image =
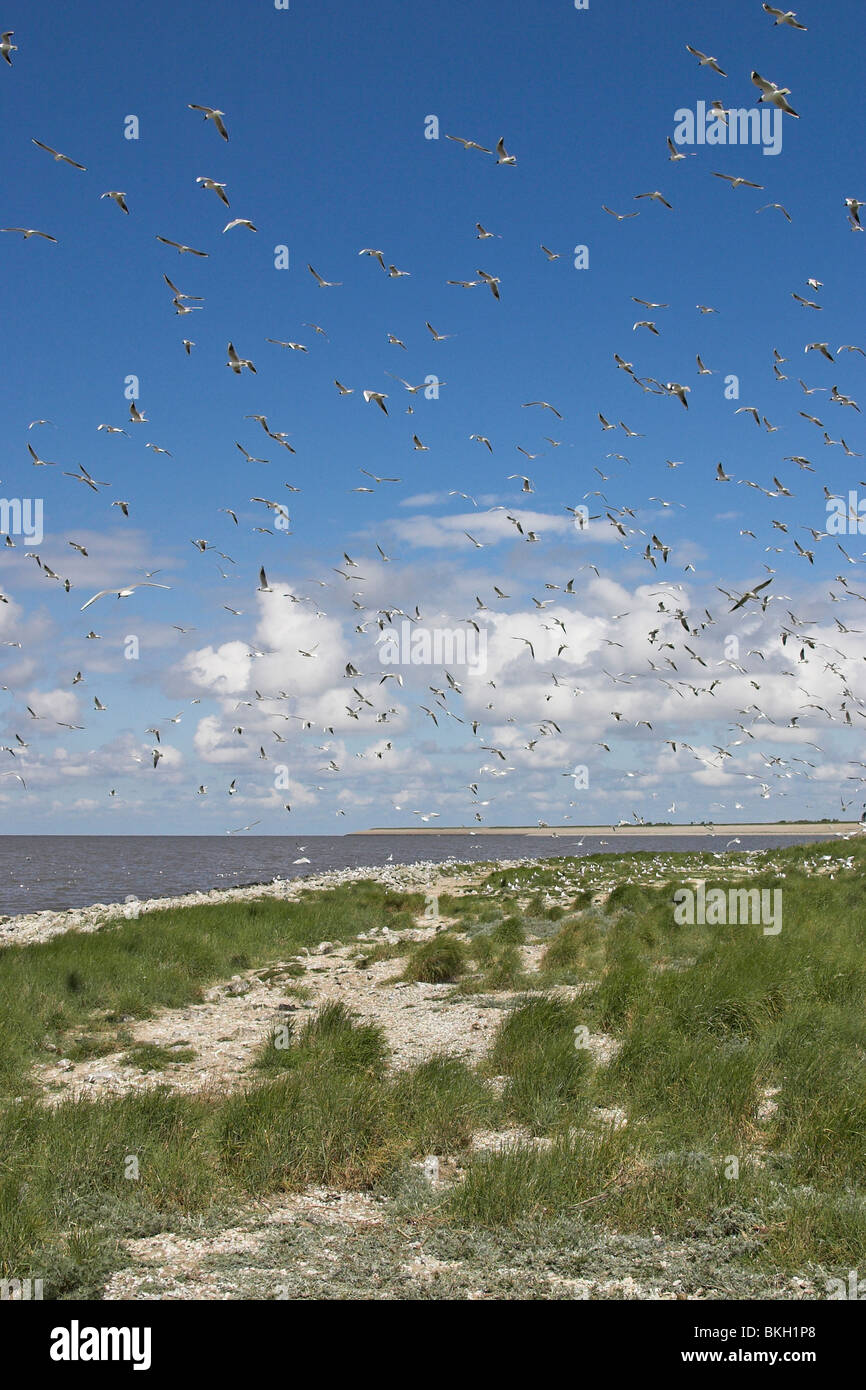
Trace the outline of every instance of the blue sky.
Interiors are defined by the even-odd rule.
[[[862,340],[864,235],[851,229],[843,199],[864,196],[862,124],[854,113],[863,11],[846,0],[799,10],[806,33],[775,25],[756,0],[706,7],[605,2],[418,6],[272,3],[61,7],[31,1],[4,6],[0,28],[14,30],[13,67],[0,63],[3,165],[2,226],[42,229],[59,240],[0,235],[4,274],[0,499],[43,499],[45,534],[38,546],[13,533],[0,570],[0,760],[0,796],[4,825],[20,832],[323,832],[381,824],[491,824],[632,819],[766,819],[839,814],[841,796],[860,810],[861,704],[861,535],[809,538],[827,528],[825,493],[855,490],[865,463],[845,452],[866,453],[860,413],[829,397],[861,395],[866,357],[836,348]],[[683,146],[684,160],[667,158],[677,110],[711,102],[755,107],[751,70],[789,90],[800,119],[781,115],[783,148]],[[419,628],[465,635],[471,617],[488,639],[485,671],[414,666],[384,684],[377,636],[420,608]],[[734,615],[716,585],[738,594],[767,577],[774,570],[767,609],[752,600]],[[128,586],[156,569],[157,588],[80,607],[97,589]],[[514,168],[445,138],[449,133],[515,154]],[[125,381],[137,376],[146,423],[129,425]],[[445,283],[477,279],[479,267],[498,277],[502,297]],[[390,375],[443,382],[437,399],[409,393]],[[205,307],[178,317],[163,275]],[[282,502],[292,517],[287,535],[253,496]],[[225,365],[228,340],[257,367],[236,377]],[[229,142],[188,103],[221,108]],[[107,486],[96,493],[62,474],[81,465]],[[85,164],[86,173],[50,159],[33,137]],[[200,175],[226,183],[231,208],[195,182]],[[717,58],[727,77],[700,66],[685,44]],[[582,503],[595,518],[579,533],[566,509]],[[292,456],[246,415],[288,434]],[[207,259],[175,253],[157,235],[206,251]],[[388,416],[362,398],[365,388],[387,393]],[[385,276],[366,246],[409,275]],[[689,410],[662,387],[689,385]],[[59,467],[32,468],[26,444]],[[764,185],[732,189],[715,171]],[[307,353],[274,347],[267,338],[304,343]],[[139,118],[139,139],[123,138],[128,115]],[[123,190],[129,216],[101,193]],[[833,363],[804,346],[828,340]],[[138,638],[139,659],[124,659],[126,637]],[[659,189],[673,209],[636,195]],[[320,289],[306,265],[340,286]],[[262,564],[274,593],[256,593]],[[235,441],[268,464],[245,463]]]

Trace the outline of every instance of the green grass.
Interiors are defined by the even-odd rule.
[[[520,917],[513,915],[504,918],[492,928],[489,934],[492,941],[503,944],[521,944],[525,942],[527,934],[525,926]]]
[[[190,1046],[182,1046],[168,1047],[153,1043],[140,1043],[132,1046],[121,1058],[121,1064],[136,1067],[143,1071],[163,1070],[167,1067],[175,1064],[190,1062],[196,1055],[196,1049]]]
[[[556,1050],[565,1023],[539,1023],[546,1004],[512,1016],[494,1046],[487,1066],[509,1074],[504,1100],[510,1116],[555,1137],[554,1148],[480,1157],[471,1163],[467,1182],[450,1199],[454,1219],[497,1225],[563,1211],[593,1195],[572,1162],[562,1123],[577,1112],[579,1133],[598,1129],[590,1104],[624,1108],[629,1123],[608,1138],[610,1164],[593,1159],[590,1171],[599,1189],[623,1166],[623,1177],[580,1211],[585,1219],[635,1233],[652,1228],[682,1236],[736,1226],[743,1240],[743,1258],[758,1265],[801,1270],[817,1262],[836,1267],[860,1260],[866,1235],[866,1202],[859,1194],[866,1127],[866,1019],[866,919],[863,890],[864,848],[859,845],[787,849],[754,858],[749,887],[783,888],[784,922],[779,936],[764,936],[756,926],[677,927],[672,919],[672,887],[637,880],[643,856],[601,865],[612,888],[602,909],[565,921],[543,955],[540,981],[598,981],[573,1007],[580,1022],[615,1035],[623,1046],[613,1061],[564,1087],[566,1049]],[[539,911],[543,890],[556,888],[562,866],[536,865],[489,876],[491,888],[518,886],[532,911]],[[687,856],[671,886],[697,876],[726,887],[716,858]],[[767,1087],[779,1088],[776,1113],[758,1118]],[[832,878],[811,873],[826,855],[837,861]],[[738,1178],[725,1176],[731,1156],[739,1160]],[[583,860],[574,875],[588,872]]]
[[[63,1051],[65,1057],[75,1062],[102,1057],[118,1050],[118,1043],[121,1035],[117,1029],[109,1025],[103,1033],[88,1033],[66,1038],[64,1042]]]
[[[566,982],[572,979],[589,978],[599,968],[600,941],[597,923],[588,917],[565,920],[558,932],[550,939],[542,957],[540,969],[546,979]]]
[[[468,1145],[474,1130],[483,1128],[495,1122],[500,1110],[491,1092],[478,1075],[461,1060],[445,1056],[435,1056],[411,1070],[398,1075],[391,1090],[391,1102],[399,1127],[415,1153],[453,1154]]]
[[[341,1065],[313,1065],[298,1065],[279,1080],[252,1087],[228,1097],[217,1108],[214,1123],[219,1172],[248,1194],[298,1190],[313,1182],[342,1187],[368,1187],[392,1168],[400,1147],[383,1100],[383,1084],[368,1073],[357,1074]]]
[[[28,1098],[0,1115],[0,1273],[25,1277],[28,1269],[47,1280],[53,1297],[91,1292],[119,1258],[119,1236],[149,1234],[183,1220],[226,1211],[253,1197],[301,1190],[312,1183],[337,1188],[370,1188],[389,1180],[402,1165],[429,1152],[448,1153],[464,1148],[476,1127],[493,1121],[497,1107],[487,1085],[459,1059],[435,1058],[392,1076],[384,1068],[386,1050],[379,1029],[356,1021],[341,1004],[332,1004],[308,1021],[285,1054],[291,1060],[267,1078],[225,1096],[173,1094],[161,1089],[100,1101],[65,1101],[51,1110]]]
[[[866,847],[856,843],[783,850],[751,857],[749,886],[782,887],[785,919],[779,936],[764,936],[759,926],[676,926],[672,888],[697,875],[725,887],[725,864],[710,854],[664,857],[665,874],[654,855],[538,863],[516,870],[491,869],[482,887],[447,902],[448,914],[468,930],[400,944],[409,979],[456,982],[462,991],[522,990],[517,1000],[501,999],[502,1023],[479,1064],[443,1055],[394,1072],[383,1032],[336,1002],[263,1038],[252,1076],[233,1094],[173,1094],[163,1088],[103,1099],[42,1104],[31,1069],[62,1054],[79,1061],[118,1049],[129,1062],[153,1071],[185,1059],[183,1050],[130,1042],[130,1022],[199,1001],[206,986],[244,970],[296,980],[299,953],[325,939],[348,943],[382,925],[404,930],[425,901],[364,883],[284,904],[275,900],[168,911],[0,954],[0,1276],[46,1277],[48,1296],[97,1296],[107,1272],[125,1262],[121,1238],[223,1220],[253,1198],[319,1185],[394,1193],[413,1161],[431,1153],[459,1157],[466,1178],[434,1197],[422,1182],[411,1223],[444,1246],[494,1249],[484,1232],[582,1231],[582,1242],[668,1240],[700,1251],[704,1272],[723,1260],[725,1286],[742,1291],[746,1277],[858,1267],[866,1241],[866,1201],[861,1192],[866,1116],[866,918],[863,887]],[[522,1125],[535,1142],[501,1153],[471,1153],[473,1132]],[[614,1036],[620,1051],[603,1067],[574,1042],[577,1026]],[[523,975],[520,946],[533,937],[546,943],[539,975]],[[768,1087],[776,1090],[775,1109],[761,1114]],[[614,1108],[626,1116],[620,1128],[604,1117]]]
[[[470,941],[469,952],[479,967],[473,974],[464,976],[459,985],[460,993],[470,995],[494,993],[505,990],[514,991],[524,986],[527,979],[519,946],[507,938],[512,934],[510,930],[503,935],[495,929],[477,935]]]
[[[456,981],[467,969],[467,952],[465,944],[458,938],[448,933],[443,933],[420,944],[412,950],[402,978],[409,982],[443,983]]]
[[[579,1120],[584,1115],[588,1100],[587,1080],[589,1068],[587,1052],[575,1046],[575,1028],[582,1019],[576,1007],[556,999],[542,996],[528,999],[514,1008],[502,1025],[487,1060],[490,1073],[509,1077],[503,1098],[506,1112],[511,1119],[528,1127],[533,1134],[547,1134]]]
[[[529,1217],[536,1218],[573,1213],[589,1198],[594,1198],[618,1177],[622,1168],[621,1144],[602,1137],[589,1143],[561,1135],[550,1148],[540,1151],[525,1146],[497,1154],[484,1154],[474,1160],[463,1183],[451,1195],[448,1205],[450,1216],[462,1225],[492,1227],[513,1225]]]
[[[33,1060],[50,1061],[45,1043],[58,1047],[62,1056],[70,1034],[92,1033],[95,1023],[106,1036],[98,1049],[113,1050],[107,1031],[150,1016],[160,1009],[176,1009],[201,1000],[206,986],[239,972],[292,956],[324,939],[353,940],[358,934],[386,924],[397,931],[414,924],[413,913],[423,909],[423,896],[389,894],[375,884],[365,882],[324,893],[309,893],[293,904],[271,899],[158,911],[132,922],[121,919],[93,933],[68,932],[41,944],[4,947],[0,975],[0,1098],[18,1095],[27,1085],[27,1071]]]
[[[324,1004],[316,1015],[308,1019],[295,1040],[292,1020],[277,1026],[261,1047],[256,1059],[259,1069],[272,1072],[306,1068],[363,1073],[381,1077],[387,1060],[388,1048],[383,1032],[378,1026],[358,1022],[344,1003],[336,1001]]]

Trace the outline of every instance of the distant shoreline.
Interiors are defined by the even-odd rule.
[[[481,836],[513,835],[559,837],[593,837],[613,835],[621,837],[677,838],[687,836],[715,837],[720,836],[794,836],[824,834],[828,836],[853,833],[862,827],[859,822],[813,822],[795,823],[770,824],[752,823],[703,825],[625,825],[561,826],[465,827],[376,827],[350,833],[351,835],[434,836],[438,835]]]

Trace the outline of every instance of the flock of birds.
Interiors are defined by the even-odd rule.
[[[714,614],[708,606],[694,612],[683,580],[673,579],[677,566],[674,544],[661,538],[661,522],[646,530],[633,506],[610,499],[601,488],[586,493],[581,503],[564,507],[578,531],[609,526],[612,541],[645,562],[654,587],[638,600],[651,616],[643,636],[644,659],[627,671],[600,669],[614,702],[624,707],[609,710],[604,721],[614,731],[640,731],[670,753],[670,775],[681,772],[683,756],[710,773],[743,778],[766,800],[775,795],[792,796],[799,779],[812,780],[826,749],[811,737],[818,723],[861,729],[866,713],[854,683],[855,666],[866,657],[845,647],[864,631],[848,614],[866,595],[860,592],[855,569],[864,559],[818,526],[798,524],[789,513],[796,473],[820,470],[807,445],[781,458],[771,484],[737,476],[720,461],[706,487],[743,484],[778,504],[779,516],[771,521],[769,555],[789,553],[812,570],[818,553],[836,546],[842,570],[831,583],[828,600],[840,607],[828,642],[825,620],[794,610],[790,596],[780,592],[773,563],[755,564],[765,571],[746,588],[715,586],[723,602]],[[577,575],[542,581],[544,597],[531,596],[535,624],[529,634],[503,632],[522,678],[527,665],[539,670],[536,715],[527,720],[509,711],[508,687],[487,680],[483,701],[468,705],[465,675],[448,669],[425,672],[426,693],[417,704],[424,730],[463,726],[455,745],[462,760],[474,763],[469,781],[459,789],[464,812],[478,825],[488,819],[497,781],[519,774],[539,746],[554,747],[563,734],[572,739],[584,718],[581,702],[588,673],[570,642],[579,623]],[[351,755],[386,771],[400,744],[395,731],[406,728],[407,710],[387,699],[409,679],[406,671],[384,668],[377,647],[404,623],[416,630],[441,621],[429,605],[369,607],[365,590],[367,562],[353,558],[346,549],[327,577],[311,581],[321,589],[345,588],[355,636],[366,643],[367,657],[345,663],[345,715],[327,724],[293,692],[291,671],[280,689],[254,689],[253,698],[237,701],[233,708],[250,710],[247,721],[232,724],[239,768],[248,758],[256,771],[239,772],[220,788],[198,781],[195,796],[222,795],[271,809],[275,804],[270,769],[264,791],[261,763],[280,764],[283,744],[294,749],[303,739],[341,740],[345,731],[374,734],[375,743]],[[863,347],[836,343],[829,338],[800,344],[801,363],[820,360],[834,364],[840,380],[827,385],[809,384],[798,374],[806,369],[774,347],[768,363],[777,384],[795,379],[802,393],[797,428],[815,431],[823,446],[851,460],[862,457],[824,416],[837,413],[854,420],[862,413],[844,378]],[[16,779],[27,792],[31,739],[51,717],[19,699],[16,690],[3,686],[11,701],[11,719],[21,718],[34,734],[27,738],[16,728],[0,754],[9,763],[0,776]],[[740,678],[737,690],[748,692],[725,742],[711,746],[679,737],[677,728],[696,729],[711,715],[718,688],[733,677]],[[789,681],[788,715],[781,719],[758,703],[770,652],[770,639],[760,634],[760,624],[774,616],[772,641],[786,663],[777,673]],[[640,393],[670,398],[689,411],[690,383],[656,379],[616,352],[613,365]],[[496,583],[486,599],[477,594],[473,612],[461,619],[467,631],[499,638],[498,616],[512,596]],[[103,588],[82,601],[68,600],[80,614],[105,601],[131,599],[142,589],[175,589],[152,571],[119,586]],[[323,761],[316,767],[327,779],[303,790],[305,805],[327,794],[345,767],[346,745],[327,742],[312,745]],[[260,564],[257,593],[325,618],[316,595],[303,594],[298,586],[270,582],[265,563]],[[165,726],[180,723],[183,713],[153,721],[146,731],[152,743],[129,755],[144,768],[157,769],[165,759]],[[249,503],[265,508],[264,523],[253,528],[261,535],[292,534],[288,501],[255,495]],[[357,396],[387,417],[395,411],[394,389],[346,385],[335,377],[333,385],[338,397]],[[633,297],[639,313],[631,332],[661,338],[668,303]],[[791,91],[752,71],[751,78],[763,102],[782,112],[785,120],[801,118],[790,102]],[[755,620],[741,632],[756,645],[732,657],[723,650],[724,615],[741,613]],[[447,133],[467,154],[491,156],[505,170],[519,163],[502,138],[494,145]],[[515,540],[531,546],[542,541],[541,528],[513,507],[491,507],[487,515],[503,512]],[[479,267],[471,279],[448,279],[450,287],[486,290],[505,309],[506,294],[500,276]],[[175,314],[185,320],[205,308],[204,298],[183,290],[165,273],[163,277]],[[133,436],[149,423],[146,411],[133,399],[125,424],[102,422],[96,428],[110,435]],[[809,316],[822,312],[822,281],[812,277],[790,294]],[[228,582],[236,562],[209,538],[190,538],[197,552],[218,558],[220,579]],[[189,103],[224,143],[230,140],[229,117],[221,109]],[[364,246],[357,251],[393,280],[412,274],[391,262],[384,249]],[[80,586],[50,566],[36,550],[26,552],[43,576],[67,595]],[[272,430],[265,414],[248,415],[270,443],[291,456],[297,451],[285,431]],[[111,485],[81,466],[61,472],[100,499]],[[547,400],[530,400],[522,407],[552,421],[552,430],[567,429],[566,412]],[[776,410],[763,404],[738,406],[735,410],[771,435],[781,428],[767,417]],[[257,374],[256,363],[228,341],[225,367],[237,376]],[[848,800],[841,796],[842,814],[859,802],[866,764],[852,759]],[[606,615],[611,666],[625,632],[616,626],[634,615],[630,610]],[[361,468],[365,481],[352,491],[371,494],[404,481]],[[863,200],[847,195],[840,201],[851,232],[862,232]],[[11,30],[0,34],[0,58],[10,67],[25,63]],[[56,162],[86,175],[87,166],[34,137],[33,146]],[[180,256],[203,262],[210,253],[159,234],[156,240]],[[52,721],[71,732],[90,732],[108,706],[92,695],[93,722]],[[124,190],[110,189],[101,193],[123,216],[135,216],[138,208]],[[230,210],[227,182],[199,175],[199,187]],[[597,411],[603,437],[620,432],[628,439],[643,438],[640,432]],[[407,395],[406,414],[415,414],[414,400],[429,385],[389,373]],[[794,13],[762,4],[776,26],[806,31]],[[719,169],[711,174],[733,189],[762,190],[762,184]],[[492,531],[480,524],[461,533],[473,551],[486,549]],[[63,238],[33,227],[2,227],[0,232],[57,243]],[[723,79],[728,74],[715,57],[685,45],[702,68]],[[394,806],[426,825],[441,819],[442,811],[403,805]],[[673,211],[674,206],[660,189],[635,194],[635,200]],[[552,778],[574,778],[572,760],[546,759]],[[252,219],[231,216],[221,232],[257,233]],[[531,475],[516,471],[503,477],[518,484],[522,498],[537,490]],[[305,269],[319,288],[338,294],[342,281],[326,279],[309,263]],[[26,452],[34,469],[59,466],[29,441]],[[497,449],[480,421],[470,440],[493,456]],[[309,353],[307,343],[270,337],[266,342],[286,352]],[[320,659],[317,642],[292,653],[297,666]],[[244,500],[215,508],[236,529]],[[234,446],[252,468],[270,462],[235,439]],[[478,222],[474,238],[493,247],[500,235]],[[611,735],[593,742],[599,760],[615,752]],[[793,217],[782,202],[770,202],[754,211],[777,211],[789,224]],[[674,165],[689,157],[667,137],[668,157]],[[652,496],[659,517],[682,503]],[[605,204],[604,211],[619,222],[639,216],[641,209],[619,213]],[[135,500],[115,499],[109,504],[127,519]],[[427,320],[425,327],[437,345],[451,338]],[[30,422],[31,440],[53,422],[40,418]],[[385,567],[395,559],[378,543],[376,564]],[[696,354],[697,378],[717,374]],[[182,337],[178,349],[189,357],[197,346],[191,337]],[[412,450],[426,453],[429,447],[413,427]],[[454,491],[480,517],[486,516],[472,496]],[[330,336],[319,323],[307,323],[310,332],[328,342]],[[81,542],[69,538],[67,546],[84,558],[90,553]],[[542,242],[539,251],[552,263],[562,255]],[[83,669],[70,676],[70,690],[88,681]],[[267,650],[249,643],[251,661],[268,657]],[[389,331],[387,345],[407,351],[405,341]],[[92,628],[80,634],[83,642],[100,642],[102,636]],[[22,543],[9,533],[0,542],[8,552]],[[244,611],[227,602],[221,606],[233,618],[244,617]],[[149,440],[146,448],[172,458],[171,451]],[[550,434],[543,438],[553,451],[566,442]],[[519,445],[512,446],[531,462],[540,455]],[[413,781],[403,762],[396,773],[402,783]],[[698,304],[702,317],[720,312],[714,305]],[[629,465],[626,455],[612,450],[605,457]],[[585,564],[599,582],[606,577],[595,563]],[[572,800],[560,820],[570,820],[579,801]],[[229,827],[226,833],[240,833],[261,823]],[[848,498],[824,486],[824,499]],[[172,626],[182,635],[196,630],[179,622]],[[25,644],[16,638],[1,644],[22,650]],[[739,534],[758,543],[756,532],[743,528]],[[725,102],[715,101],[712,105],[724,120]],[[671,471],[683,466],[683,460],[668,459]],[[11,595],[0,590],[0,603],[9,605]],[[116,799],[117,787],[107,786],[104,794]],[[694,564],[686,563],[679,573],[695,573]],[[828,676],[834,685],[832,698],[826,694]],[[604,485],[611,477],[596,467]],[[293,801],[276,800],[290,812]],[[640,779],[637,769],[622,776]],[[286,480],[288,493],[300,491]]]

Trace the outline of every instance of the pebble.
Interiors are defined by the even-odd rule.
[[[212,903],[246,902],[267,898],[277,898],[292,902],[304,892],[333,888],[361,880],[373,880],[394,892],[422,891],[438,878],[471,862],[451,858],[438,863],[422,861],[406,865],[390,864],[377,867],[360,866],[267,883],[136,901],[138,918],[154,912]],[[128,914],[129,902],[111,904],[95,903],[86,907],[59,911],[43,911],[0,918],[0,945],[42,942],[69,930],[92,932]],[[538,864],[536,859],[497,861],[496,868],[505,870]],[[400,939],[387,926],[368,933],[386,942]],[[321,943],[333,950],[339,943]]]

